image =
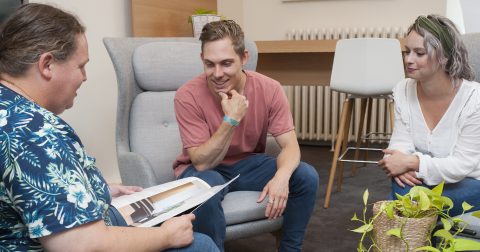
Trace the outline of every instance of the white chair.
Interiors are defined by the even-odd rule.
[[[397,39],[379,38],[357,38],[353,39],[344,39],[337,42],[334,58],[330,84],[331,89],[338,92],[343,92],[349,94],[343,104],[342,111],[335,143],[333,158],[325,197],[324,208],[328,208],[340,153],[354,148],[356,151],[354,160],[345,160],[356,162],[358,158],[358,152],[360,145],[364,122],[366,116],[369,123],[372,98],[387,98],[391,93],[394,86],[404,78],[403,63],[400,44]],[[355,148],[351,147],[347,149],[347,145],[351,120],[355,105],[355,98],[360,98],[360,108],[361,114],[358,126],[358,131],[357,144]],[[337,191],[341,191],[341,186],[343,175],[343,166],[340,166],[340,170],[337,187]],[[390,121],[393,126],[393,109],[390,105]],[[367,132],[369,131],[367,123]]]

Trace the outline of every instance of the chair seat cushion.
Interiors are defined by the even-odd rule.
[[[260,203],[257,203],[257,200],[261,192],[255,191],[237,191],[228,193],[224,198],[222,204],[224,211],[227,225],[232,225],[256,220],[265,219],[265,210],[267,199]]]
[[[458,234],[461,236],[466,236],[466,237],[475,239],[480,240],[480,219],[472,215],[473,212],[471,212],[463,215],[455,216],[455,218],[459,218],[465,221],[468,225],[466,228],[475,232],[475,234]]]

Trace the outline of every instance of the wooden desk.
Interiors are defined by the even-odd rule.
[[[192,28],[192,24],[187,22],[189,16],[193,14],[195,10],[200,8],[210,10],[217,10],[217,0],[204,0],[200,1],[196,0],[131,0],[132,24],[133,36],[138,37],[189,37],[193,36]]]
[[[329,85],[335,49],[336,40],[286,40],[282,41],[256,41],[258,52],[258,58],[257,71],[279,81],[283,85]]]
[[[258,52],[258,58],[257,71],[279,81],[283,85],[329,85],[335,49],[337,40],[285,40],[281,41],[256,41]],[[404,39],[400,39],[401,46],[403,51]]]

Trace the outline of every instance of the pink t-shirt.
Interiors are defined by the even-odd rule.
[[[241,160],[254,153],[265,153],[267,132],[275,137],[294,129],[292,117],[286,96],[279,82],[256,72],[245,71],[247,77],[245,87],[244,94],[249,102],[248,111],[235,130],[230,146],[221,164],[229,165]],[[177,158],[173,165],[176,178],[191,164],[187,151],[188,148],[199,146],[204,143],[216,132],[223,120],[224,113],[219,99],[208,89],[206,75],[202,74],[191,80],[177,90],[174,102],[176,115],[183,145],[183,151]]]

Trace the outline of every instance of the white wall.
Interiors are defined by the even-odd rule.
[[[418,15],[435,13],[445,15],[446,0],[330,0],[326,0],[295,2],[282,2],[282,0],[217,0],[219,13],[240,23],[248,37],[254,40],[276,40],[285,39],[286,31],[291,29],[353,27],[396,27],[400,26],[406,28],[413,22]],[[239,12],[241,16],[237,17]]]
[[[445,16],[455,23],[460,33],[463,34],[465,33],[464,17],[463,16],[460,0],[447,0],[446,5],[446,12]]]
[[[479,15],[480,5],[480,1],[478,0],[460,0],[464,20],[465,32],[468,33],[476,33],[480,32],[480,19]]]
[[[28,2],[47,3],[76,14],[87,29],[86,35],[88,40],[90,61],[86,66],[87,80],[80,89],[73,108],[63,113],[61,117],[70,123],[82,140],[89,154],[96,157],[98,166],[108,181],[115,182],[120,182],[115,149],[115,123],[117,92],[115,71],[102,41],[102,37],[123,37],[131,35],[131,19],[130,0],[50,0],[46,1],[38,0],[31,0]]]

